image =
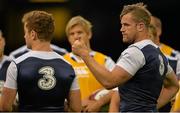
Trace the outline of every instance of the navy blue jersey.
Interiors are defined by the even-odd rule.
[[[17,89],[19,97],[19,110],[22,111],[64,111],[64,104],[65,98],[67,98],[73,81],[75,77],[75,73],[72,67],[62,58],[58,54],[54,52],[48,53],[48,52],[41,54],[36,54],[40,52],[34,52],[32,51],[25,54],[14,61],[16,65],[17,69]]]
[[[141,48],[137,47],[139,46],[134,46],[134,47],[139,49],[143,53],[145,61],[145,64],[135,73],[131,79],[121,86],[120,85],[119,90],[121,97],[121,101],[120,110],[123,112],[147,112],[156,111],[156,108],[157,100],[160,94],[162,88],[163,80],[166,75],[168,67],[167,68],[168,63],[167,58],[161,53],[160,49],[158,49],[152,45],[150,44],[148,44]],[[137,57],[139,56],[134,56]]]
[[[1,81],[5,81],[6,79],[6,75],[7,69],[11,61],[7,56],[4,56],[2,62],[0,62],[0,79]]]

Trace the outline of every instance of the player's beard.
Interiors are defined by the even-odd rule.
[[[124,35],[122,41],[123,39],[123,43],[128,44],[133,44],[134,42],[134,40],[126,35]]]

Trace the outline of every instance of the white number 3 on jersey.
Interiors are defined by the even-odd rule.
[[[55,72],[53,68],[49,66],[44,66],[46,67],[41,67],[43,68],[39,69],[39,74],[43,74],[42,79],[41,77],[38,81],[38,87],[43,90],[49,90],[53,88],[54,88],[54,87],[56,84],[56,77],[55,79],[54,74]]]

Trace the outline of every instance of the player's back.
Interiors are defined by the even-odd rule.
[[[72,68],[61,56],[54,52],[43,52],[31,51],[16,59],[15,60],[15,64],[16,62],[18,72],[17,81],[18,86],[19,102],[19,110],[22,111],[63,111],[64,109],[64,101],[68,96],[71,85],[75,76],[74,70]]]

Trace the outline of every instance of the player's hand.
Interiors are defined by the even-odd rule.
[[[87,104],[83,106],[82,111],[83,112],[96,112],[100,111],[101,105],[97,102],[99,101],[94,100],[90,100],[86,103]]]
[[[73,43],[72,48],[72,52],[77,55],[81,57],[85,57],[89,55],[89,51],[87,46],[84,41],[80,38],[78,39]]]

